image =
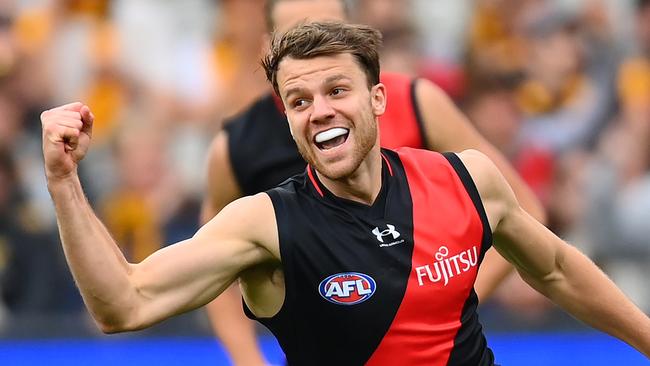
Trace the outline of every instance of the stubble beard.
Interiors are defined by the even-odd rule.
[[[295,140],[299,152],[305,161],[317,170],[322,175],[331,180],[338,180],[352,175],[359,167],[368,154],[372,149],[377,140],[377,122],[372,114],[365,117],[369,120],[359,125],[355,125],[355,136],[356,142],[351,154],[351,158],[345,158],[350,161],[343,167],[338,169],[322,163],[317,159],[311,148],[310,144],[303,144]]]

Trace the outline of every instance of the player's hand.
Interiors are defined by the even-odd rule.
[[[64,178],[76,172],[78,163],[85,155],[90,144],[94,116],[87,105],[79,102],[75,102],[45,111],[41,114],[41,120],[43,132],[43,150],[46,176],[48,180]]]

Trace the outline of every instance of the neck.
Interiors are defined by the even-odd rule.
[[[381,190],[382,180],[381,176],[382,172],[382,160],[379,145],[376,144],[361,163],[359,167],[350,175],[346,177],[338,179],[329,179],[316,171],[319,179],[324,186],[331,192],[338,197],[358,202],[369,205],[373,203]]]

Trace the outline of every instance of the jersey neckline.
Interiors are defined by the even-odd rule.
[[[385,206],[386,199],[391,186],[391,181],[394,177],[392,165],[384,153],[382,148],[381,154],[382,160],[382,183],[380,191],[373,203],[369,205],[337,196],[325,187],[318,177],[314,168],[309,163],[306,168],[309,180],[316,196],[328,202],[347,210],[361,215],[384,216]]]

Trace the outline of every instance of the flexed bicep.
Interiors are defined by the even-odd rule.
[[[164,248],[156,252],[140,263],[130,265],[130,277],[138,298],[138,311],[133,315],[132,323],[127,326],[128,330],[141,329],[171,316],[203,306],[224,291],[244,270],[263,263],[276,260],[277,233],[272,205],[267,195],[262,194],[235,201],[198,231],[192,238]]]
[[[478,151],[468,150],[459,155],[467,167],[476,184],[482,199],[494,238],[494,246],[502,256],[512,263],[526,281],[533,285],[538,291],[542,291],[541,282],[548,281],[558,274],[563,252],[566,247],[565,243],[523,209],[519,203],[512,189],[494,163],[487,157]]]

